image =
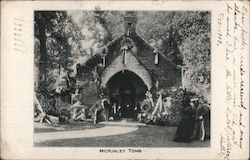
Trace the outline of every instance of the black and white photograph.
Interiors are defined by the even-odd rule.
[[[12,1],[2,0],[1,5],[1,65],[1,108],[0,112],[1,116],[0,159],[36,160],[41,159],[90,159],[159,160],[179,160],[183,159],[198,160],[245,160],[249,159],[249,28],[249,18],[250,2],[245,0],[226,1],[222,0],[208,1],[203,0],[191,1],[158,0],[150,1],[115,1],[80,1],[76,0],[52,1],[43,1],[39,0],[27,1],[16,0]]]
[[[211,13],[207,11],[119,11],[106,11],[97,6],[91,11],[34,11],[34,70],[35,74],[34,95],[34,147],[155,147],[210,147],[210,135],[211,93],[210,72],[211,58],[210,43]]]

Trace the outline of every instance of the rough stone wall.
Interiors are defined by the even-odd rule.
[[[136,47],[137,45],[138,50],[136,55],[141,63],[149,70],[151,71],[154,70],[157,76],[159,83],[159,88],[169,88],[175,86],[175,87],[179,87],[182,85],[181,82],[181,69],[179,68],[169,60],[165,58],[161,55],[159,53],[159,64],[154,64],[155,55],[153,54],[154,48],[147,44],[140,36],[136,36],[133,40],[134,40]],[[152,76],[153,81],[155,77],[152,74]]]
[[[157,67],[156,72],[158,76],[159,83],[159,87],[162,88],[179,87],[182,85],[181,82],[181,69],[167,63],[160,63]]]
[[[121,50],[121,44],[122,36],[113,42],[108,48],[108,53],[106,57],[106,68],[102,71],[101,76],[101,86],[105,87],[110,78],[120,71],[124,70],[128,70],[133,72],[139,76],[144,82],[150,90],[155,84],[154,79],[155,78],[150,71],[154,70],[157,76],[159,83],[159,88],[181,87],[181,69],[176,67],[177,66],[165,59],[161,56],[159,56],[159,64],[155,65],[154,62],[154,57],[153,48],[145,44],[145,43],[140,37],[136,37],[132,38],[133,43],[134,47],[126,53],[126,59],[127,63],[125,66],[123,63],[123,54]],[[88,106],[91,106],[99,99],[98,94],[98,88],[94,82],[90,82],[84,86],[82,90],[82,103]],[[87,61],[86,65],[79,68],[78,74],[80,75],[85,72],[91,74],[92,69],[98,64],[102,62],[101,56],[95,56],[91,61]],[[80,81],[90,77],[79,76]]]
[[[85,85],[81,91],[81,97],[80,99],[82,103],[83,104],[89,107],[91,107],[95,102],[99,100],[98,93],[98,89],[95,83],[96,82],[90,82],[86,85]]]
[[[146,49],[143,49],[139,51],[137,55],[139,59],[146,68],[151,71],[152,70],[154,70],[157,76],[157,78],[159,82],[159,87],[162,88],[166,88],[173,87],[173,86],[177,87],[181,86],[181,69],[167,60],[166,60],[161,56],[159,56],[159,64],[154,64],[154,55],[151,51]],[[152,77],[153,79],[156,77]]]

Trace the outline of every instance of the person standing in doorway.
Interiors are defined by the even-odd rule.
[[[117,107],[116,103],[113,103],[111,110],[111,115],[109,119],[109,120],[113,120],[116,119],[117,115]]]

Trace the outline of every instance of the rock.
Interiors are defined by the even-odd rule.
[[[49,120],[54,124],[60,123],[59,122],[59,118],[55,116],[49,115],[48,116]]]

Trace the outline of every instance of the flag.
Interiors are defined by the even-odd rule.
[[[152,117],[156,112],[159,107],[159,112],[161,112],[162,108],[162,95],[161,93],[157,101],[154,111],[152,113]]]
[[[105,57],[104,55],[102,59],[103,63],[103,67],[105,67]]]
[[[155,64],[158,64],[158,53],[156,53],[155,56]]]
[[[123,60],[125,66],[126,64],[126,50],[124,50],[124,55]]]

